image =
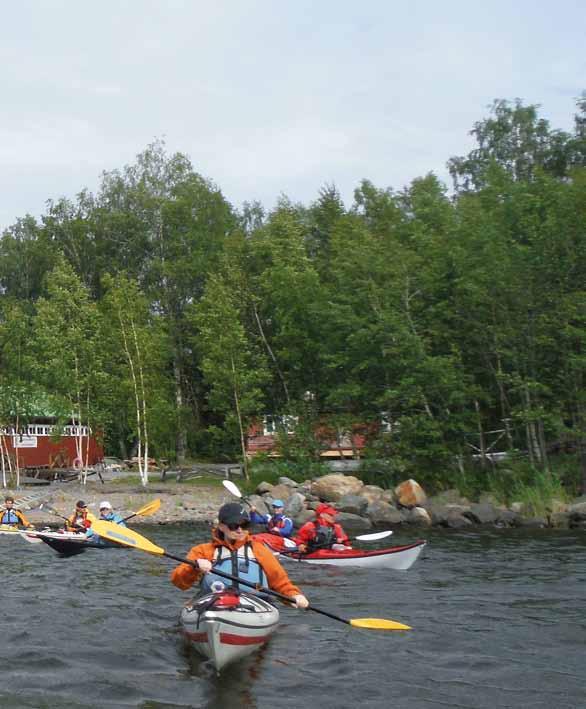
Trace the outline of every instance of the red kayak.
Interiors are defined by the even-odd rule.
[[[426,544],[426,540],[420,540],[408,545],[396,546],[373,550],[355,549],[348,548],[343,550],[325,549],[320,549],[307,554],[301,554],[294,551],[294,544],[292,540],[268,533],[254,534],[255,539],[265,544],[274,551],[279,553],[281,559],[289,559],[314,564],[322,564],[353,567],[385,568],[399,570],[405,570],[411,567],[416,560]],[[293,545],[293,550],[289,549]]]

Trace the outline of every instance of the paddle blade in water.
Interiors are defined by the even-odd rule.
[[[95,533],[106,539],[128,547],[137,548],[141,550],[152,554],[161,555],[165,555],[165,550],[155,545],[149,540],[132,530],[117,524],[101,520],[92,523],[92,528]]]
[[[363,618],[361,619],[353,619],[349,620],[350,625],[356,627],[372,629],[387,630],[410,630],[411,627],[393,620],[372,618]]]

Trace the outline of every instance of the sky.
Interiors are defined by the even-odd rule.
[[[307,205],[316,200],[322,186],[335,184],[348,208],[362,179],[368,179],[380,188],[402,189],[415,178],[433,172],[449,185],[446,163],[451,156],[465,154],[474,146],[469,131],[497,97],[537,104],[554,129],[572,130],[576,98],[586,89],[586,4],[582,0],[532,1],[390,0],[107,0],[99,3],[82,0],[0,0],[0,232],[28,213],[40,218],[49,199],[73,198],[84,188],[97,192],[101,174],[127,165],[155,139],[165,139],[168,151],[186,153],[198,173],[214,182],[235,207],[257,200],[270,210],[282,194]]]

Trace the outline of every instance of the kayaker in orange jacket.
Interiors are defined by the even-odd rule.
[[[266,576],[266,585],[273,590],[294,598],[297,608],[306,608],[309,604],[308,600],[290,580],[286,572],[269,549],[263,544],[252,539],[247,530],[250,520],[247,510],[238,503],[227,503],[219,509],[217,527],[213,529],[211,542],[200,544],[191,548],[187,555],[188,559],[197,562],[198,569],[188,564],[182,563],[171,572],[171,582],[182,590],[186,590],[199,580],[203,590],[215,590],[206,576],[213,579],[213,568],[218,569],[251,581],[251,569],[258,570],[262,586],[262,575]],[[216,576],[221,585],[229,585],[230,581]],[[250,591],[248,587],[243,586],[243,590]]]
[[[315,509],[316,519],[308,522],[301,527],[294,539],[301,553],[310,553],[314,550],[336,548],[336,546],[343,548],[350,548],[350,542],[348,537],[340,525],[334,521],[338,512],[334,507],[326,503],[320,503]]]
[[[67,531],[77,532],[84,531],[91,526],[91,522],[88,518],[88,511],[87,504],[82,500],[77,500],[74,513],[66,520],[66,527]]]
[[[16,526],[22,526],[27,527],[31,526],[24,514],[19,510],[14,508],[14,498],[11,496],[5,496],[5,506],[0,517],[0,523],[5,525]]]

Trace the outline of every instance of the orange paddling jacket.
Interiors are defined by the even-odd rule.
[[[232,544],[220,538],[215,530],[212,533],[212,541],[192,547],[186,557],[194,562],[200,559],[206,559],[213,563],[218,547],[224,547],[232,551],[236,551],[247,543],[251,545],[254,556],[266,575],[269,587],[273,590],[289,596],[301,594],[300,590],[290,580],[286,572],[270,550],[263,544],[252,539],[248,533],[242,541]],[[182,563],[171,572],[171,582],[182,590],[187,590],[202,577],[203,573],[188,564]]]

